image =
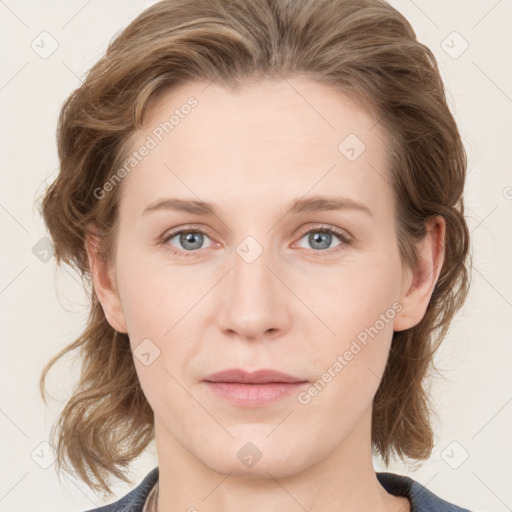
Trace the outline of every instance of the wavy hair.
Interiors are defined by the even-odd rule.
[[[391,182],[395,201],[397,239],[402,262],[413,268],[418,264],[414,244],[425,236],[427,220],[439,215],[446,221],[444,262],[423,319],[414,327],[394,334],[385,372],[373,402],[372,445],[387,465],[391,456],[425,461],[434,447],[430,401],[424,385],[436,351],[468,293],[470,277],[469,233],[464,216],[463,193],[467,163],[466,153],[454,119],[447,104],[443,82],[433,53],[418,41],[410,24],[398,11],[382,0],[164,0],[145,10],[111,41],[104,56],[89,70],[82,84],[65,100],[59,116],[57,133],[60,173],[41,198],[41,212],[54,243],[57,264],[65,263],[76,269],[87,284],[92,280],[84,243],[89,223],[95,223],[101,234],[100,255],[108,261],[114,252],[121,185],[99,200],[94,191],[103,186],[123,164],[130,150],[130,137],[143,126],[149,103],[157,94],[191,81],[213,82],[232,88],[263,78],[305,77],[339,90],[368,109],[372,109],[389,138],[388,151]],[[84,333],[47,362],[40,379],[40,391],[46,404],[46,376],[50,368],[66,354],[77,350],[81,366],[75,389],[50,431],[59,470],[72,467],[89,488],[111,494],[109,480],[113,476],[130,483],[125,474],[129,463],[143,452],[154,436],[154,416],[139,384],[127,335],[114,330],[107,321],[94,289],[89,287],[90,312]]]

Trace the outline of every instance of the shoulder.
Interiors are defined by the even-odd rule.
[[[407,497],[411,503],[411,512],[471,512],[467,509],[459,507],[440,498],[434,494],[422,485],[409,477],[392,473],[382,472],[377,472],[376,474],[379,481],[386,491],[394,495]],[[100,508],[92,509],[86,512],[141,512],[148,495],[158,479],[158,466],[152,470],[136,488],[119,500],[113,503]]]
[[[422,485],[409,477],[392,473],[382,472],[377,472],[376,474],[379,481],[386,491],[394,495],[407,497],[411,503],[411,512],[470,512],[468,509],[462,508],[446,501],[437,496]]]
[[[158,479],[158,467],[156,467],[147,475],[137,487],[116,502],[102,507],[89,510],[86,512],[142,512],[146,500],[151,490],[157,481]]]

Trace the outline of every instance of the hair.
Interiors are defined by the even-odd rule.
[[[145,10],[111,41],[105,55],[89,70],[83,83],[65,100],[59,116],[57,133],[60,173],[41,198],[41,211],[54,243],[57,265],[68,264],[77,270],[86,284],[92,282],[85,244],[89,224],[96,225],[101,236],[99,254],[107,262],[114,256],[121,184],[99,200],[93,191],[104,185],[123,164],[130,150],[131,135],[143,126],[150,101],[174,87],[194,81],[213,82],[232,89],[263,79],[280,79],[301,76],[336,89],[374,113],[387,136],[390,177],[395,203],[397,242],[402,263],[414,269],[418,262],[415,244],[426,235],[427,221],[441,215],[445,221],[444,262],[424,316],[415,327],[394,333],[386,368],[373,402],[372,445],[387,466],[391,457],[427,460],[434,446],[430,404],[424,381],[434,365],[433,356],[468,293],[470,274],[469,233],[464,216],[463,193],[467,161],[460,135],[447,103],[444,87],[434,54],[417,40],[412,26],[398,11],[382,0],[164,0]],[[71,467],[90,488],[112,494],[109,482],[111,475],[130,483],[124,473],[132,460],[139,456],[154,438],[154,416],[138,380],[127,335],[111,328],[92,285],[87,291],[91,306],[84,333],[48,361],[40,377],[40,391],[46,404],[45,378],[50,368],[67,353],[79,350],[81,372],[72,394],[50,431],[59,470]]]

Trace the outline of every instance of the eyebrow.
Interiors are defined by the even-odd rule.
[[[362,212],[372,217],[374,216],[369,208],[363,204],[349,198],[320,196],[312,196],[314,197],[297,199],[292,202],[285,214],[293,214],[323,211],[348,210],[354,210]],[[219,212],[216,206],[212,203],[199,200],[193,200],[173,198],[166,198],[150,204],[143,210],[142,215],[152,211],[165,210],[180,211],[205,216],[210,215],[219,216]]]

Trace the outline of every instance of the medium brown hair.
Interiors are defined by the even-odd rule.
[[[101,234],[101,254],[107,261],[113,256],[121,186],[116,187],[99,201],[95,193],[122,167],[130,149],[130,137],[143,126],[150,99],[172,87],[194,81],[213,82],[232,88],[262,78],[281,79],[300,75],[341,91],[375,113],[389,139],[388,148],[390,180],[395,200],[397,239],[402,262],[414,268],[418,262],[414,243],[423,238],[427,221],[440,214],[446,222],[444,262],[423,320],[413,328],[394,333],[386,369],[373,402],[372,445],[388,465],[391,455],[418,460],[428,459],[433,447],[432,412],[423,382],[433,366],[433,356],[468,293],[470,262],[468,229],[464,218],[463,193],[467,161],[465,151],[455,122],[447,104],[442,80],[433,53],[417,40],[410,23],[396,10],[381,0],[165,0],[145,10],[111,42],[105,54],[88,73],[82,85],[71,94],[62,107],[58,127],[59,173],[42,198],[41,211],[54,242],[57,262],[74,266],[87,284],[92,282],[84,243],[89,223],[95,223]],[[112,475],[129,483],[124,471],[154,437],[153,414],[139,383],[127,335],[110,327],[92,286],[89,290],[91,305],[86,331],[49,361],[41,375],[40,388],[44,401],[46,373],[66,353],[78,350],[82,367],[78,383],[51,432],[60,471],[68,463],[91,488],[111,493],[108,479]]]

